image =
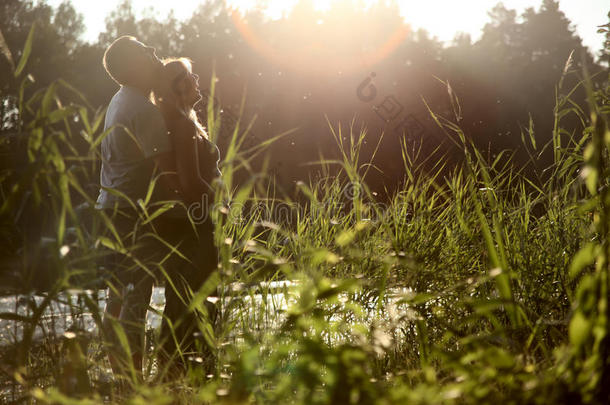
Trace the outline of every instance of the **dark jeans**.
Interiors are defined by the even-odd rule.
[[[197,341],[201,342],[201,347],[206,348],[203,339],[197,339],[198,324],[201,311],[188,311],[192,295],[197,292],[211,273],[217,268],[218,254],[213,239],[213,225],[210,221],[194,226],[185,218],[166,218],[162,215],[146,225],[133,211],[122,212],[113,216],[113,223],[125,246],[126,251],[110,254],[108,268],[113,272],[109,282],[110,292],[107,303],[107,309],[120,308],[118,320],[126,335],[132,354],[142,354],[144,345],[145,317],[150,301],[153,283],[164,282],[166,302],[161,329],[159,353],[161,361],[168,361],[178,353],[185,354],[196,351]],[[116,346],[118,337],[114,332],[112,316],[104,316],[104,330],[107,340]],[[215,319],[215,307],[206,302],[210,322]]]

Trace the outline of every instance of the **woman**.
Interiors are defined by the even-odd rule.
[[[182,353],[182,360],[168,365],[172,368],[184,368],[184,355],[190,352],[209,352],[203,342],[198,348],[194,336],[198,333],[196,315],[189,311],[190,295],[201,287],[209,275],[217,268],[218,256],[213,237],[213,226],[209,213],[214,200],[212,183],[219,178],[220,172],[218,168],[219,150],[213,143],[208,140],[207,134],[199,122],[193,108],[201,99],[198,84],[198,76],[192,73],[192,66],[190,60],[186,58],[164,60],[163,79],[154,91],[153,101],[159,107],[170,135],[175,155],[177,173],[186,205],[191,208],[202,203],[202,217],[190,218],[196,226],[178,229],[166,230],[165,234],[182,233],[181,245],[177,247],[190,261],[183,261],[177,266],[172,266],[166,277],[170,278],[171,283],[166,282],[166,304],[161,332],[161,344],[160,359],[167,362],[178,353]],[[213,305],[206,301],[210,322],[214,321],[216,311]],[[180,344],[180,351],[176,350],[176,341]],[[171,328],[166,320],[172,323]],[[209,356],[209,360],[213,360],[213,356]]]
[[[194,107],[201,99],[198,83],[199,76],[192,72],[192,64],[188,58],[164,59],[164,81],[154,92],[154,101],[160,109],[172,139],[175,152],[178,175],[187,203],[197,203],[202,202],[202,195],[208,204],[213,203],[213,193],[212,182],[220,177],[220,172],[218,168],[219,154],[218,148],[208,140],[208,136],[198,119]]]

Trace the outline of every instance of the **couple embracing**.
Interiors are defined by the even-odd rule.
[[[192,311],[191,299],[217,267],[218,256],[213,237],[213,225],[209,216],[195,220],[188,215],[188,207],[194,204],[208,203],[210,208],[214,200],[212,183],[219,178],[219,150],[208,138],[195,113],[194,105],[201,100],[197,75],[193,73],[190,60],[183,58],[160,60],[153,49],[130,36],[123,36],[114,41],[106,50],[103,61],[107,73],[121,87],[111,100],[106,113],[105,128],[108,132],[101,143],[101,187],[96,207],[106,213],[125,249],[109,256],[107,263],[109,274],[109,293],[104,314],[102,334],[108,347],[109,360],[115,374],[124,375],[130,372],[141,378],[144,351],[145,319],[154,282],[164,281],[166,301],[159,338],[157,364],[160,373],[170,371],[184,371],[189,357],[203,358],[213,367],[213,357],[199,326],[213,324],[216,311],[210,300],[199,304],[201,311]],[[179,201],[173,208],[157,211],[168,201]]]

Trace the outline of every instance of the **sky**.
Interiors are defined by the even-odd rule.
[[[423,28],[442,41],[451,41],[456,32],[469,33],[475,42],[480,36],[482,28],[489,20],[487,12],[501,0],[399,0],[401,14],[414,29]],[[576,29],[577,34],[583,39],[583,43],[596,53],[602,47],[604,36],[597,33],[597,26],[608,23],[607,13],[610,9],[610,0],[559,0],[560,8],[571,21]],[[105,18],[123,0],[71,0],[77,11],[83,14],[86,29],[85,39],[92,42],[97,40],[98,34],[105,29]],[[188,19],[195,8],[206,0],[132,0],[133,8],[140,16],[146,8],[154,7],[153,14],[162,19],[173,9],[177,19]],[[265,12],[271,18],[278,18],[299,0],[267,0],[270,8]],[[540,8],[541,0],[503,0],[504,5],[510,9],[515,9],[519,15],[528,7]],[[225,0],[228,6],[246,9],[253,7],[258,0]],[[327,9],[330,0],[314,0],[315,6],[321,10]],[[47,3],[56,6],[64,0],[47,0]],[[441,8],[446,11],[441,14],[437,12]],[[365,4],[376,0],[364,0]]]

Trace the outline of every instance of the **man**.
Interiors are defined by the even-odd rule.
[[[175,161],[172,144],[161,113],[149,98],[152,89],[159,80],[163,65],[156,55],[154,48],[146,46],[133,37],[123,36],[114,41],[105,52],[103,61],[106,71],[121,87],[111,100],[106,114],[105,129],[110,131],[101,143],[102,166],[100,176],[101,188],[96,207],[103,210],[109,215],[127,253],[111,255],[112,276],[102,329],[107,342],[111,344],[109,358],[115,374],[135,373],[135,377],[141,378],[146,310],[149,304],[154,279],[160,274],[171,279],[167,289],[172,288],[172,294],[167,296],[162,337],[165,341],[165,358],[169,360],[176,350],[176,345],[188,341],[192,350],[192,337],[197,322],[187,309],[185,299],[190,289],[196,291],[204,281],[198,268],[198,238],[184,211],[176,208],[165,211],[153,220],[146,219],[166,200],[185,200],[175,170]],[[130,349],[126,353],[120,343],[119,325],[124,330]],[[178,247],[181,256],[171,251],[172,247]],[[149,194],[151,185],[154,191]]]

